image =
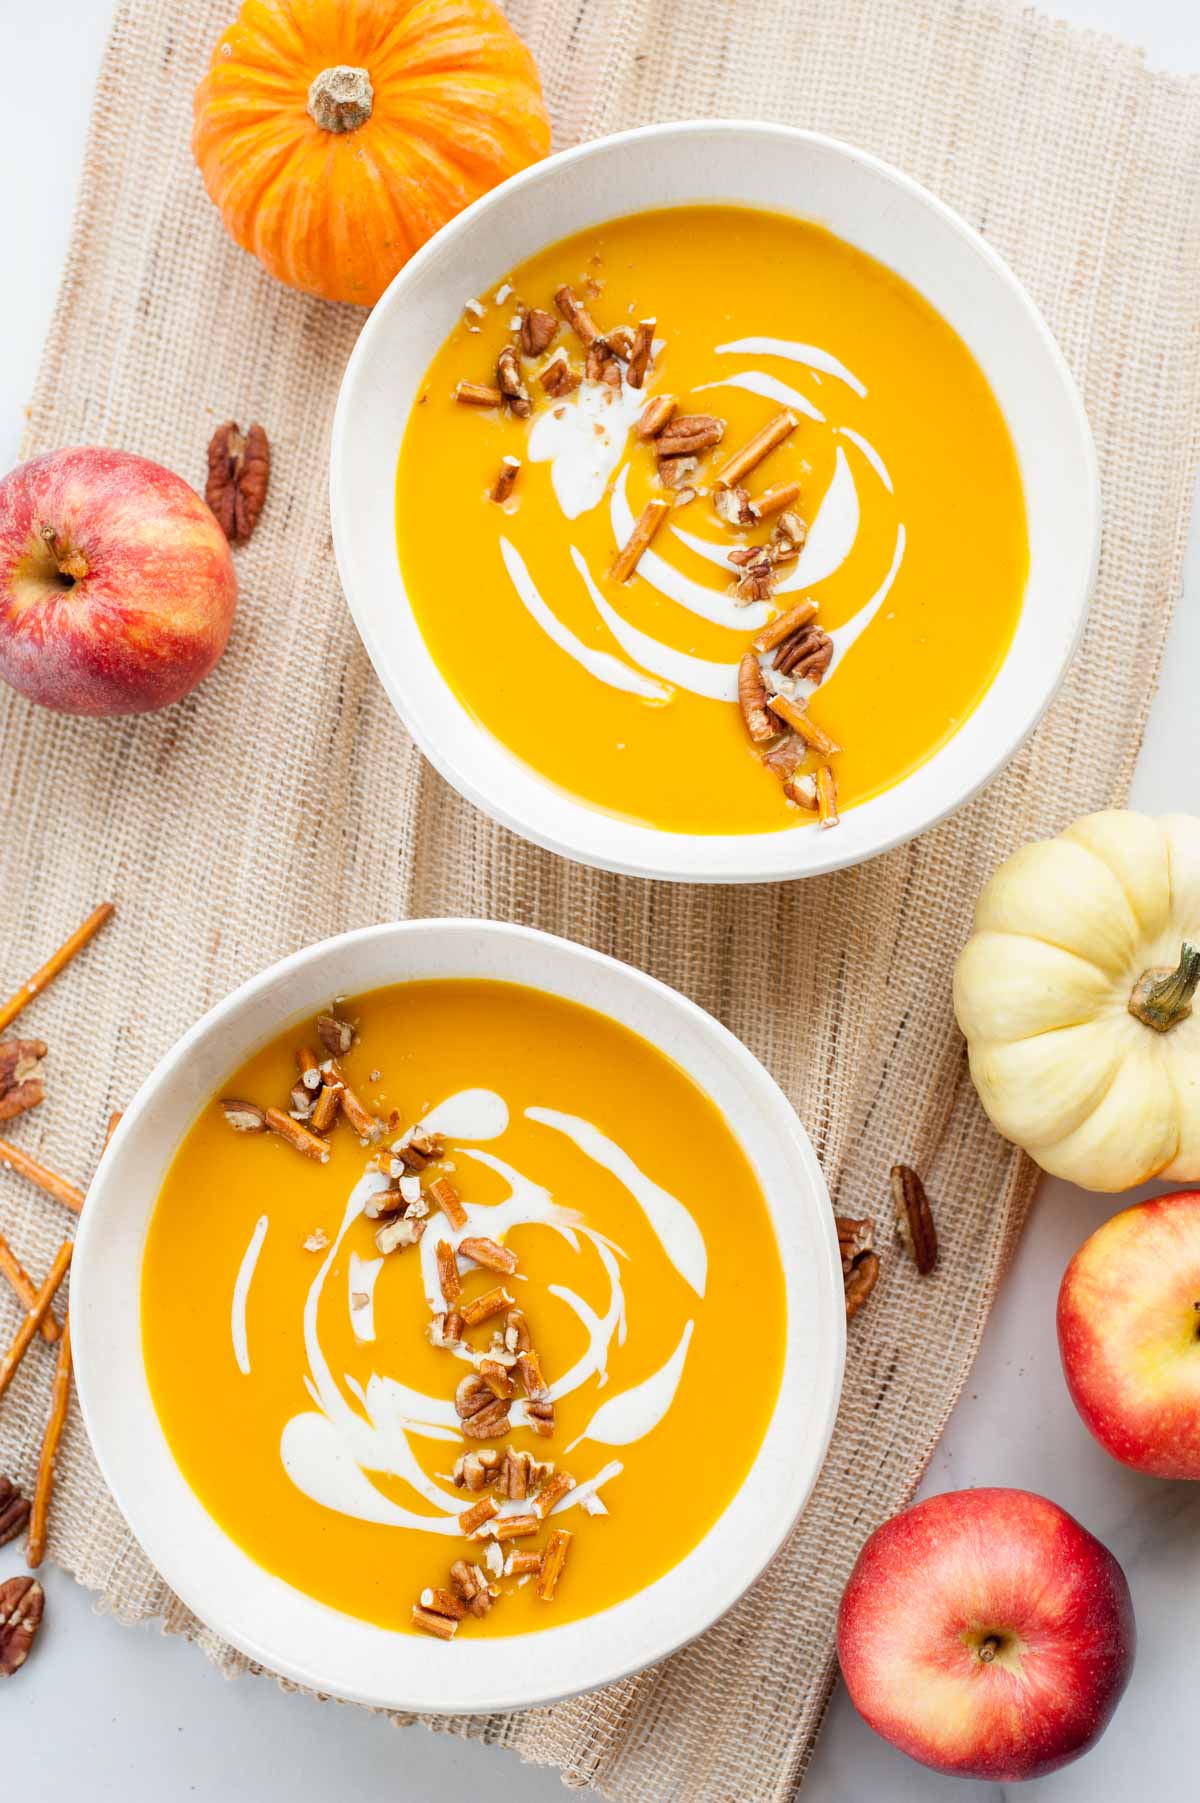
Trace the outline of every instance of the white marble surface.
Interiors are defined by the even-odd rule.
[[[194,1650],[148,1629],[126,1629],[92,1613],[87,1594],[51,1569],[48,1620],[36,1657],[4,1695],[3,1794],[39,1803],[54,1796],[96,1803],[249,1803],[308,1803],[350,1793],[361,1803],[398,1798],[468,1803],[502,1785],[504,1795],[527,1803],[562,1795],[555,1775],[518,1766],[511,1756],[284,1695],[261,1680],[225,1684]],[[1065,1261],[1113,1205],[1058,1183],[1047,1183],[994,1312],[975,1371],[927,1474],[926,1491],[997,1482],[1025,1486],[1055,1497],[1108,1543],[1125,1566],[1133,1589],[1142,1642],[1132,1686],[1104,1742],[1088,1759],[1039,1784],[1044,1803],[1114,1803],[1136,1795],[1166,1797],[1200,1764],[1200,1721],[1195,1710],[1195,1598],[1200,1588],[1200,1489],[1143,1480],[1108,1460],[1083,1432],[1061,1382],[1053,1329],[1053,1302]],[[0,0],[0,65],[6,76],[0,123],[0,193],[8,248],[0,309],[0,468],[12,463],[65,249],[94,73],[110,14],[110,0]],[[1200,666],[1200,538],[1194,532],[1188,577],[1137,778],[1134,803],[1154,810],[1195,809],[1200,727],[1189,678]],[[804,1794],[807,1803],[934,1803],[942,1797],[999,1799],[1004,1788],[934,1778],[873,1738],[838,1692]],[[1136,38],[1156,65],[1183,72],[1200,71],[1200,7],[1195,0],[1060,0],[1059,13]],[[0,1578],[21,1568],[18,1546],[0,1551]]]

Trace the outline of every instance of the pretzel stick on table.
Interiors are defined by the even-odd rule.
[[[35,1160],[13,1143],[0,1138],[0,1168],[10,1169],[23,1176],[76,1213],[81,1213],[85,1198],[72,1184]]]
[[[29,1521],[26,1555],[26,1563],[32,1569],[40,1565],[44,1556],[47,1519],[55,1479],[58,1447],[69,1401],[72,1367],[69,1313],[64,1320],[53,1384],[51,1412],[43,1440],[32,1510]]]
[[[0,1233],[0,1272],[27,1309],[33,1307],[36,1301],[36,1287],[17,1259],[4,1236]],[[40,1331],[47,1343],[53,1343],[59,1339],[61,1329],[52,1311],[43,1318]]]
[[[106,902],[97,907],[80,926],[0,1009],[0,1033],[35,998],[93,937],[115,912],[113,904]]]
[[[73,1251],[73,1243],[65,1240],[60,1247],[50,1271],[36,1296],[34,1304],[25,1315],[10,1346],[0,1361],[0,1397],[5,1393],[34,1335],[37,1331],[70,1264]]]

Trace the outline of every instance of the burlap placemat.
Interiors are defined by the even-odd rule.
[[[233,0],[124,0],[101,71],[83,188],[60,301],[36,389],[28,451],[88,441],[137,449],[199,482],[214,420],[261,418],[275,447],[272,495],[259,532],[238,560],[241,606],[229,654],[195,697],[159,716],[107,724],[52,718],[5,692],[0,711],[10,799],[0,840],[0,974],[13,984],[102,896],[119,902],[119,919],[25,1019],[52,1044],[52,1100],[13,1131],[82,1184],[95,1164],[105,1120],[184,1027],[239,980],[307,940],[383,917],[459,912],[530,922],[587,942],[665,978],[723,1019],[774,1071],[812,1132],[836,1198],[848,1211],[886,1213],[886,1168],[899,1157],[920,1167],[937,1202],[944,1256],[936,1276],[921,1282],[897,1255],[852,1331],[843,1406],[827,1467],[796,1536],[752,1594],[706,1636],[660,1668],[550,1711],[434,1724],[510,1746],[618,1799],[782,1799],[804,1772],[834,1673],[830,1628],[845,1575],[865,1534],[910,1495],[960,1388],[1033,1187],[1034,1172],[990,1131],[973,1097],[950,1008],[949,970],[982,880],[1015,843],[1124,794],[1179,578],[1200,424],[1200,86],[1147,73],[1133,50],[989,0],[517,0],[513,13],[539,56],[561,143],[645,120],[713,114],[777,118],[835,133],[893,160],[959,208],[1015,266],[1045,312],[1082,384],[1099,445],[1106,513],[1103,566],[1084,644],[1055,710],[1009,771],[955,821],[865,869],[778,887],[697,890],[598,876],[527,847],[468,809],[425,767],[391,713],[350,625],[334,569],[325,498],[327,434],[337,383],[362,318],[279,288],[225,238],[188,155],[191,94]],[[103,1489],[77,1415],[71,1415],[52,1531],[52,1555],[126,1621],[157,1615],[233,1671],[244,1663],[191,1619],[150,1567]],[[49,1357],[36,1344],[0,1413],[0,1469],[30,1483],[47,1399]],[[31,1269],[42,1272],[68,1222],[56,1205],[7,1176],[0,1188],[0,1224]],[[2,1292],[0,1330],[7,1339],[17,1312]]]

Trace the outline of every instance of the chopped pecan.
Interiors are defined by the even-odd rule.
[[[714,508],[719,518],[726,524],[736,527],[754,525],[756,517],[752,509],[748,491],[740,485],[716,490],[713,499]]]
[[[8,1543],[20,1533],[29,1517],[31,1505],[7,1477],[0,1474],[0,1547]]]
[[[46,1042],[36,1039],[0,1039],[0,1095],[5,1094],[13,1087],[38,1076],[40,1066],[48,1051]]]
[[[768,697],[757,656],[749,649],[743,654],[738,671],[738,700],[743,719],[750,737],[755,743],[764,743],[778,736],[781,724],[768,710]]]
[[[542,370],[539,379],[546,394],[554,399],[571,392],[580,385],[582,378],[580,372],[571,365],[564,350],[560,349]]]
[[[876,1284],[879,1274],[880,1262],[876,1252],[868,1251],[858,1256],[844,1282],[846,1315],[848,1320],[854,1317],[866,1301]]]
[[[479,1361],[478,1372],[496,1397],[506,1401],[512,1398],[515,1393],[514,1385],[505,1366],[496,1360],[484,1356]]]
[[[604,381],[618,387],[621,380],[620,366],[614,350],[605,337],[598,336],[589,344],[585,364],[585,374],[588,380],[595,382]]]
[[[579,300],[568,285],[563,285],[554,294],[555,303],[561,315],[584,344],[590,346],[595,339],[601,335],[598,327],[585,306]]]
[[[265,431],[260,424],[253,423],[244,435],[235,421],[228,421],[217,429],[208,446],[208,473],[205,498],[230,544],[240,544],[248,540],[254,530],[265,503],[270,473],[270,451]]]
[[[907,1165],[899,1164],[892,1168],[890,1178],[897,1233],[912,1257],[919,1274],[926,1275],[934,1269],[938,1256],[937,1234],[926,1190],[917,1172]]]
[[[660,457],[692,455],[721,443],[726,427],[725,421],[714,416],[700,414],[676,415],[668,421],[655,439],[656,448]]]
[[[499,355],[496,368],[497,383],[504,399],[513,414],[526,419],[531,414],[531,403],[528,391],[522,376],[516,350],[512,344],[504,345]]]
[[[489,1385],[476,1373],[471,1373],[459,1384],[455,1397],[455,1406],[461,1422],[463,1433],[471,1438],[486,1439],[499,1437],[509,1430],[509,1411],[506,1403],[495,1397]]]
[[[829,667],[833,654],[833,640],[819,627],[811,622],[780,643],[771,665],[782,674],[819,683]]]
[[[699,471],[699,461],[697,457],[689,455],[660,457],[657,466],[657,477],[662,486],[677,493],[687,491],[694,496],[693,480]]]
[[[527,1451],[517,1451],[507,1448],[496,1478],[496,1486],[500,1494],[510,1500],[525,1501],[534,1482],[535,1461]]]
[[[638,437],[644,440],[656,439],[676,412],[678,403],[675,397],[669,394],[660,394],[650,399],[639,417],[636,428]]]
[[[41,1584],[31,1577],[17,1576],[0,1583],[0,1677],[12,1676],[25,1662],[43,1617],[44,1595]]]
[[[540,356],[550,345],[558,331],[558,322],[547,310],[521,307],[520,312],[519,341],[522,352],[528,357]]]
[[[861,1254],[874,1249],[874,1223],[871,1217],[856,1218],[837,1215],[835,1221],[843,1274],[848,1275],[855,1261]]]
[[[539,1436],[550,1437],[555,1431],[555,1406],[553,1402],[545,1399],[537,1399],[528,1401],[526,1408],[530,1426]]]
[[[243,1133],[261,1133],[267,1131],[267,1120],[265,1111],[253,1103],[231,1098],[222,1098],[220,1104],[227,1122],[235,1131]]]
[[[349,1052],[355,1040],[355,1030],[350,1022],[332,1012],[318,1014],[315,1023],[317,1034],[327,1053],[334,1058],[343,1056]]]
[[[316,1099],[311,1090],[300,1080],[293,1084],[289,1094],[290,1107],[289,1111],[295,1120],[307,1121],[313,1113]]]
[[[379,1252],[385,1256],[391,1253],[417,1244],[423,1235],[427,1224],[425,1220],[405,1214],[388,1221],[378,1229],[375,1235],[375,1243]]]
[[[31,1078],[14,1084],[0,1098],[0,1122],[8,1121],[41,1104],[45,1098],[44,1084],[41,1079]]]
[[[783,788],[786,798],[808,812],[819,812],[819,799],[816,780],[812,774],[794,769],[783,777]]]
[[[470,1451],[457,1457],[452,1472],[452,1480],[456,1488],[464,1488],[471,1492],[478,1492],[484,1489],[498,1477],[509,1454],[486,1448],[479,1451]]]
[[[446,1349],[456,1346],[461,1342],[463,1327],[461,1317],[455,1310],[436,1313],[425,1330],[431,1345],[438,1349]]]
[[[395,1150],[395,1156],[410,1171],[419,1172],[443,1156],[445,1149],[445,1141],[442,1135],[417,1128],[406,1134]],[[440,1179],[430,1186],[430,1196],[441,1203],[441,1196],[434,1196],[434,1191],[448,1180]]]

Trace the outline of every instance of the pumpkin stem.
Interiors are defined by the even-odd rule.
[[[1151,967],[1144,972],[1135,985],[1129,1001],[1129,1011],[1146,1025],[1159,1032],[1166,1032],[1192,1013],[1192,999],[1200,981],[1200,950],[1184,940],[1178,966],[1173,969],[1169,967]]]
[[[373,88],[368,71],[364,68],[347,65],[335,65],[325,69],[313,79],[308,92],[307,111],[316,124],[324,130],[337,133],[352,131],[365,123],[371,116],[373,105]]]

